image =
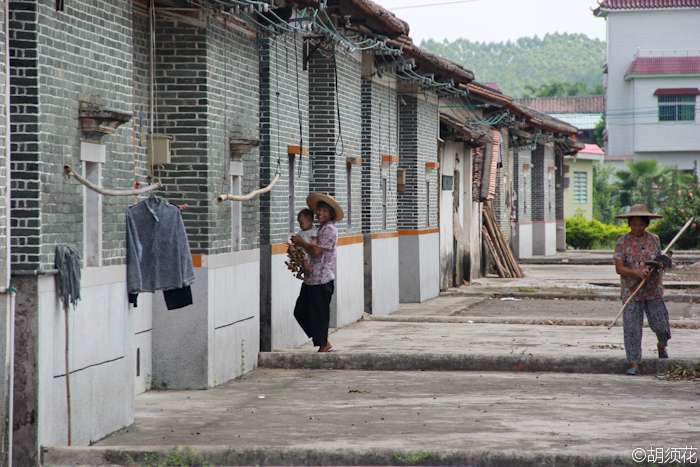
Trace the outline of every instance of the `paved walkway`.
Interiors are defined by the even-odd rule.
[[[621,328],[598,325],[609,322],[619,309],[620,301],[546,299],[500,300],[489,290],[473,284],[421,304],[402,304],[400,311],[389,316],[370,316],[363,321],[332,332],[333,353],[319,354],[308,344],[299,349],[283,349],[259,355],[260,367],[243,377],[206,391],[151,391],[136,397],[136,423],[88,447],[49,447],[44,452],[45,466],[130,465],[127,455],[143,465],[146,454],[159,453],[161,461],[177,446],[191,445],[203,459],[216,466],[251,465],[404,465],[413,461],[423,465],[450,465],[510,467],[551,465],[564,466],[633,466],[633,451],[692,447],[696,460],[700,427],[700,385],[691,381],[671,381],[660,375],[673,364],[688,366],[700,361],[700,305],[683,301],[667,303],[674,327],[669,347],[670,360],[657,359],[654,334],[644,330],[642,377],[623,376],[626,366]],[[597,271],[549,267],[550,272],[539,271],[539,280],[584,282],[580,277],[597,275]],[[500,280],[479,279],[486,284]]]

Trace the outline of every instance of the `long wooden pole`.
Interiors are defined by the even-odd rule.
[[[641,288],[648,278],[644,278],[641,282],[635,291],[630,296],[621,308],[613,322],[608,326],[609,331],[614,325],[620,317],[623,311],[629,302],[637,293]],[[690,218],[683,227],[669,243],[666,248],[661,254],[665,256],[671,247],[677,240],[680,236],[696,218]]]
[[[500,243],[498,241],[494,227],[486,206],[483,213],[485,224],[495,251],[497,256],[500,261],[505,273],[505,278],[510,278],[514,277],[509,267],[505,253],[502,251]]]
[[[515,259],[514,255],[502,231],[498,227],[497,234],[502,245],[502,247],[506,254],[514,272],[514,277],[521,278],[525,278],[524,273]],[[495,215],[495,211],[492,204],[489,204],[489,208],[492,220],[497,226],[497,220]]]
[[[71,418],[71,406],[70,383],[69,356],[69,306],[68,302],[64,302],[65,320],[65,367],[66,389],[67,413],[67,426],[68,446],[72,446],[71,425],[72,427]]]
[[[489,234],[485,226],[482,226],[482,234],[485,241],[490,252],[494,259],[494,261],[498,270],[500,277],[504,278],[507,277],[504,269],[500,262],[496,251],[494,245],[493,245]]]

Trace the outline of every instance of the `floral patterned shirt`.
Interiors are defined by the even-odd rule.
[[[628,233],[618,239],[613,257],[616,260],[623,260],[625,267],[636,269],[641,269],[645,267],[640,263],[654,260],[661,252],[659,237],[647,231],[646,243],[638,243],[630,233]],[[661,298],[663,295],[662,281],[660,272],[657,269],[649,278],[633,299],[633,301],[646,301]],[[621,276],[621,290],[622,300],[626,301],[638,287],[641,280],[636,276]]]
[[[309,254],[308,267],[314,270],[304,278],[304,283],[308,285],[318,285],[325,284],[334,280],[333,268],[335,267],[338,236],[337,228],[333,222],[329,221],[317,231],[317,246],[324,249],[321,255],[317,257]]]

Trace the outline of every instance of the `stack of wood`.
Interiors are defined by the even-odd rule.
[[[482,230],[483,238],[492,257],[496,266],[500,278],[524,278],[525,276],[522,270],[516,260],[498,225],[495,212],[489,201],[483,203],[483,223]]]

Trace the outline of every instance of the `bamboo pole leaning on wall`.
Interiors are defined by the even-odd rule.
[[[514,277],[524,278],[525,276],[523,271],[520,267],[502,232],[498,227],[496,216],[492,205],[488,202],[488,207],[493,223],[496,227],[496,231],[500,241],[501,242],[513,268],[515,273]]]
[[[512,251],[499,227],[493,208],[489,202],[485,201],[482,209],[484,222],[482,231],[488,248],[492,255],[496,264],[500,277],[505,278],[525,278],[524,273],[517,262]]]
[[[496,251],[493,243],[489,233],[486,227],[482,225],[482,233],[484,240],[493,259],[495,264],[498,271],[499,277],[507,277],[506,272],[503,266],[500,261],[499,256]]]

